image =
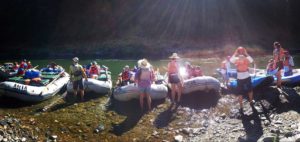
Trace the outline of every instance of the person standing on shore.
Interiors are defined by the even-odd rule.
[[[81,101],[85,100],[84,99],[84,95],[83,80],[81,79],[85,78],[85,81],[89,81],[87,80],[87,76],[83,68],[78,62],[79,62],[79,58],[78,57],[74,57],[73,59],[73,63],[70,67],[70,75],[71,79],[70,80],[72,81],[73,85],[74,96],[76,97],[77,95],[78,87],[80,91]]]
[[[171,85],[171,99],[173,103],[179,103],[181,99],[182,90],[183,86],[183,80],[181,76],[179,74],[179,66],[177,62],[177,59],[179,59],[179,55],[178,57],[177,53],[173,53],[172,56],[168,57],[172,60],[168,63],[168,71],[167,69],[168,75],[168,80]],[[177,91],[177,101],[175,101],[176,93]]]
[[[236,65],[237,71],[237,93],[240,106],[240,113],[243,114],[243,95],[245,95],[247,94],[249,98],[250,105],[253,106],[254,103],[253,98],[253,93],[251,79],[249,71],[249,64],[252,63],[253,63],[253,58],[247,53],[246,49],[242,47],[238,47],[237,49],[231,57],[230,60],[230,62]]]
[[[151,85],[154,81],[155,77],[154,76],[154,72],[152,67],[149,62],[145,59],[143,59],[138,61],[139,65],[139,68],[135,76],[135,81],[138,86],[140,93],[140,97],[139,95],[140,101],[140,105],[142,112],[144,109],[144,99],[146,96],[148,108],[149,112],[151,109],[151,97],[149,93]]]

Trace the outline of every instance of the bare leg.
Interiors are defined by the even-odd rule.
[[[244,96],[240,95],[239,94],[238,99],[240,105],[240,109],[243,109],[243,97]]]
[[[281,70],[279,70],[276,74],[277,80],[277,84],[276,84],[278,88],[281,88]]]
[[[77,89],[73,89],[73,94],[76,98],[77,94]]]
[[[176,89],[176,85],[175,84],[171,84],[171,99],[173,103],[175,100]]]
[[[179,83],[177,84],[178,90],[178,95],[177,102],[180,102],[181,99],[182,89],[183,88],[181,83]]]
[[[151,110],[151,98],[149,94],[144,94],[146,95],[148,107],[149,111]]]
[[[253,91],[250,91],[248,94],[249,100],[251,105],[253,105]]]
[[[140,107],[143,112],[143,104],[144,98],[144,94],[140,94]]]
[[[80,90],[81,100],[82,102],[84,99],[84,90]]]

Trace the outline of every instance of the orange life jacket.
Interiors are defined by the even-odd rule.
[[[248,68],[250,63],[247,58],[241,59],[240,58],[236,60],[235,64],[237,68],[237,71],[240,72],[244,72],[248,71]]]
[[[168,73],[171,74],[178,73],[178,66],[176,62],[177,61],[171,61],[168,65]]]

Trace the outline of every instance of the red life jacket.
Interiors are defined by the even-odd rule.
[[[283,65],[285,66],[289,66],[290,65],[289,61],[290,57],[289,56],[285,56],[284,59]]]
[[[123,71],[121,76],[122,78],[122,80],[130,80],[130,75],[129,71]]]
[[[94,74],[98,75],[98,68],[95,66],[91,66],[90,69],[90,73],[91,75]]]

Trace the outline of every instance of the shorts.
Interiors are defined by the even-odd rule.
[[[80,80],[73,81],[73,89],[76,90],[78,89],[78,86],[80,90],[81,90],[85,89],[83,87],[83,80],[82,79],[78,79]]]
[[[276,68],[278,68],[278,71],[282,69],[283,69],[283,61],[280,61],[276,62]]]
[[[140,87],[139,85],[138,90],[139,88],[139,93],[141,94],[145,94],[150,90],[150,86],[148,87]]]
[[[176,84],[180,82],[180,80],[178,74],[170,74],[169,77],[169,83],[174,84]]]
[[[251,77],[249,77],[245,79],[237,79],[237,94],[240,95],[246,95],[253,90],[252,89]]]

